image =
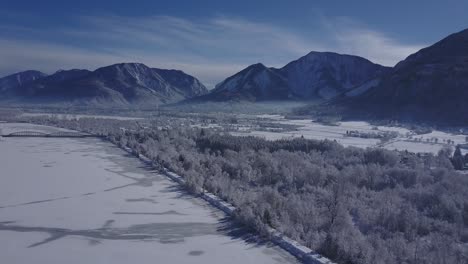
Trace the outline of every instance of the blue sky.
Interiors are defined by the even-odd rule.
[[[37,69],[51,74],[59,69],[83,68],[92,69],[117,62],[141,62],[153,67],[181,69],[197,77],[210,87],[232,74],[253,63],[261,62],[268,66],[279,67],[312,51],[329,51],[358,55],[380,64],[391,66],[417,50],[433,43],[450,34],[468,27],[468,0],[422,1],[395,0],[391,1],[370,1],[358,0],[350,1],[322,0],[261,1],[183,0],[161,1],[154,0],[136,1],[72,1],[20,1],[0,0],[0,76],[28,69]]]

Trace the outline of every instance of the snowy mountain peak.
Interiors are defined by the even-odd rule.
[[[61,70],[47,77],[36,80],[24,85],[8,94],[0,93],[0,99],[6,98],[11,99],[34,101],[48,101],[59,102],[63,101],[96,102],[103,102],[113,104],[131,104],[135,102],[141,104],[156,105],[175,102],[207,93],[206,87],[194,77],[177,70],[165,70],[152,68],[140,63],[121,63],[99,68],[93,71],[75,69],[71,70]],[[5,88],[0,82],[0,91]]]
[[[232,100],[248,100],[252,101],[265,100],[280,100],[287,99],[289,95],[288,87],[285,79],[276,69],[268,68],[261,63],[251,65],[220,83],[208,94],[195,100],[213,100],[217,101]]]
[[[267,68],[264,64],[260,63],[255,63],[257,64],[253,64],[248,67],[248,68],[255,69],[263,69]]]
[[[345,55],[329,52],[310,52],[310,53],[286,65],[280,70],[287,78],[291,89],[294,94],[301,97],[310,98],[323,98],[328,99],[378,76],[389,70],[385,67],[373,63],[366,59],[357,56]]]
[[[386,67],[380,66],[360,57],[329,52],[310,52],[310,53],[294,61],[289,63],[281,69],[269,68],[261,63],[253,64],[241,71],[218,84],[212,92],[213,96],[205,96],[206,99],[227,100],[242,98],[253,100],[277,100],[294,98],[309,99],[323,98],[327,99],[377,77],[388,71]]]

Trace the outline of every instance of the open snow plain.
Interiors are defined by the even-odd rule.
[[[255,237],[233,224],[219,211],[211,207],[204,201],[187,194],[174,183],[143,165],[140,161],[114,146],[98,139],[44,138],[0,138],[0,254],[2,263],[113,263],[287,263],[297,263],[296,259],[276,246],[254,242]],[[3,133],[27,129],[52,132],[55,128],[25,124],[0,123]]]
[[[22,113],[21,116],[28,117],[47,116],[56,117],[60,119],[70,119],[91,118],[104,118],[108,119],[125,120],[137,120],[144,119],[141,117],[119,116],[117,115],[96,115],[76,114],[61,114],[41,113]]]
[[[256,136],[271,140],[284,139],[299,137],[310,139],[325,140],[323,139],[333,140],[345,146],[351,146],[364,148],[369,147],[380,147],[392,150],[406,150],[417,153],[430,153],[437,154],[439,150],[445,147],[449,147],[453,148],[458,144],[466,144],[466,135],[448,133],[436,130],[430,133],[419,135],[408,129],[400,127],[379,126],[375,126],[363,121],[351,121],[341,122],[336,125],[325,125],[320,123],[314,122],[309,119],[287,119],[280,115],[258,115],[257,117],[269,122],[287,125],[292,125],[298,127],[295,130],[278,132],[270,131],[261,131],[253,129],[240,129],[236,132],[232,132],[233,135],[244,136]],[[385,142],[375,138],[364,138],[347,136],[345,131],[358,131],[362,133],[397,132],[398,136]],[[449,139],[453,143],[448,143]]]

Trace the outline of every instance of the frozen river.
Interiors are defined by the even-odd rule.
[[[16,264],[23,263],[172,263],[297,263],[296,259],[276,246],[252,242],[252,236],[232,224],[224,215],[201,200],[188,195],[174,183],[143,165],[140,161],[108,143],[95,139],[27,138],[2,138],[0,142],[0,254],[2,263]],[[3,132],[27,128],[40,131],[53,129],[34,125],[0,123]]]

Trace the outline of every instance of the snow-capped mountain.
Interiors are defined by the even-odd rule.
[[[207,91],[205,87],[196,79],[183,73],[178,78],[190,79],[193,80],[186,85],[183,81],[179,81],[167,72],[150,68],[143,64],[137,63],[123,63],[100,68],[80,81],[88,83],[88,87],[110,94],[117,92],[119,96],[123,97],[122,99],[129,102],[134,101],[148,101],[148,99],[155,99],[163,103],[175,102],[184,99],[189,98],[195,95],[201,95]]]
[[[279,70],[287,78],[290,89],[293,94],[301,98],[320,98],[329,99],[334,97],[340,93],[362,84],[367,81],[380,76],[388,70],[388,68],[371,62],[368,60],[357,56],[345,55],[329,52],[310,52],[310,53],[288,64]]]
[[[47,77],[20,86],[15,89],[14,95],[17,99],[25,101],[56,102],[102,103],[121,104],[150,104],[154,105],[175,102],[195,96],[204,94],[208,91],[205,86],[195,78],[180,71],[174,70],[166,70],[151,68],[139,63],[121,63],[100,68],[94,71],[78,70],[59,71]]]
[[[20,86],[25,85],[29,83],[47,76],[45,73],[39,72],[40,71],[28,70],[30,71],[26,71],[20,72],[6,76],[2,78],[0,78],[0,93],[8,93],[12,90]]]
[[[382,75],[387,72],[389,68],[373,63],[363,58],[349,55],[344,55],[328,52],[312,52],[307,55],[289,63],[281,69],[268,68],[261,64],[254,64],[228,78],[219,84],[207,95],[200,98],[196,98],[196,100],[223,100],[244,99],[254,101],[260,100],[315,99],[328,99],[350,89]]]
[[[196,100],[206,100],[223,101],[227,99],[238,100],[249,100],[253,101],[260,100],[279,100],[288,98],[291,95],[285,77],[279,73],[277,69],[268,68],[262,64],[258,63],[250,66],[220,83],[208,94]]]
[[[468,29],[462,31],[449,36],[431,46],[418,51],[396,65],[389,74],[384,77],[377,87],[369,90],[345,103],[353,108],[365,111],[372,111],[384,116],[401,119],[452,120],[461,120],[468,121]]]

